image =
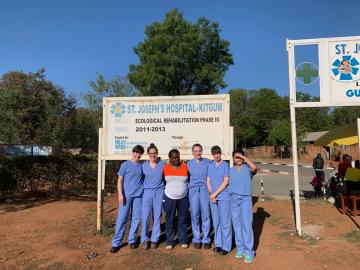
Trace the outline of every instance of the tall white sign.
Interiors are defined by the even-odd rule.
[[[343,106],[358,106],[360,102],[360,36],[354,36],[352,37],[324,38],[318,39],[291,40],[287,40],[287,48],[289,56],[289,73],[290,95],[295,107],[320,107]],[[301,46],[306,46],[309,45],[318,45],[318,57],[319,67],[318,71],[310,70],[306,75],[306,70],[300,70],[301,76],[306,77],[315,76],[309,72],[314,72],[319,75],[320,89],[320,102],[300,102],[296,101],[296,81],[297,71],[295,65],[296,54],[295,56],[295,48]]]
[[[172,97],[126,97],[104,98],[104,106],[103,110],[104,120],[103,128],[104,132],[104,147],[103,155],[104,159],[127,159],[131,156],[132,149],[135,145],[139,144],[146,147],[153,143],[158,147],[160,156],[166,160],[169,151],[174,148],[179,150],[183,159],[188,159],[192,158],[191,148],[193,144],[198,143],[202,144],[204,152],[202,156],[211,157],[210,148],[215,145],[219,145],[222,148],[225,159],[230,159],[233,144],[232,131],[229,118],[230,113],[229,98],[229,94],[223,95],[180,96]]]
[[[299,234],[302,235],[300,208],[299,183],[297,148],[296,121],[296,113],[295,108],[308,107],[356,106],[360,106],[360,36],[354,36],[352,37],[346,37],[294,40],[287,40],[287,44],[289,71],[290,109],[293,157],[294,179],[295,211],[296,227]],[[311,82],[311,77],[319,75],[320,89],[320,102],[298,102],[296,99],[296,77],[303,77],[304,81]],[[295,52],[295,46],[306,46],[309,45],[318,45],[319,66],[319,70],[315,71],[310,69],[309,65],[298,73],[296,72],[295,61],[296,57]]]
[[[332,105],[349,103],[360,102],[360,86],[359,82],[360,78],[360,37],[359,39],[338,41],[333,41],[328,43],[329,61],[330,66],[328,70],[330,74],[330,87],[331,103]]]

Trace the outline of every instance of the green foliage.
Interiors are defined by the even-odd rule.
[[[307,132],[325,131],[331,129],[332,125],[331,120],[331,116],[329,112],[329,107],[317,107],[315,108],[300,108],[296,109],[296,118],[298,127]],[[297,100],[300,101],[307,102],[312,101],[310,102],[315,102],[319,101],[319,97],[314,97],[307,93],[303,93],[297,92]]]
[[[98,74],[96,80],[89,83],[91,88],[91,92],[89,92],[83,96],[84,101],[88,110],[96,124],[95,129],[98,130],[102,125],[102,119],[103,97],[111,97],[134,96],[138,94],[138,93],[134,86],[129,83],[127,79],[117,76],[107,81],[102,74]]]
[[[41,69],[35,73],[27,73],[14,71],[5,74],[1,77],[0,84],[0,140],[12,144],[20,143],[25,144],[30,144],[34,143],[41,144],[61,145],[63,141],[64,131],[63,121],[65,116],[74,103],[71,99],[67,99],[62,88],[55,86],[49,81],[45,80],[45,69]]]
[[[145,30],[146,39],[133,49],[139,58],[139,64],[130,66],[129,80],[144,96],[161,95],[213,94],[211,93],[217,93],[219,89],[224,88],[226,85],[223,79],[225,73],[233,62],[232,56],[229,51],[229,42],[221,39],[220,34],[220,29],[218,23],[212,22],[205,18],[200,18],[194,25],[184,19],[183,14],[175,9],[167,13],[163,22],[156,22],[147,26]]]
[[[287,119],[278,119],[273,121],[272,122],[272,127],[269,132],[268,139],[268,140],[270,144],[279,146],[283,145],[286,147],[290,147],[291,145],[291,130],[290,121]]]
[[[357,118],[360,118],[360,106],[356,107],[339,107],[335,108],[332,114],[332,120],[335,127],[343,126],[357,122]]]
[[[27,194],[34,196],[40,193],[49,193],[49,195],[60,195],[63,193],[71,195],[92,194],[96,193],[97,181],[97,155],[79,155],[75,156],[69,155],[62,156],[36,157],[0,157],[0,196],[15,196]],[[107,167],[106,182],[111,190],[116,189],[113,187],[116,177],[116,172],[118,168],[118,162],[108,162]]]

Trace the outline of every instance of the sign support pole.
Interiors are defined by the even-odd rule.
[[[105,163],[102,159],[102,132],[102,128],[99,128],[99,133],[98,152],[98,174],[97,199],[97,231],[101,231],[102,221],[102,216],[103,200],[102,202],[103,194],[103,173],[104,175],[103,168],[103,164]]]
[[[295,68],[294,49],[293,44],[287,39],[288,60],[289,68],[289,77],[290,99],[290,114],[291,124],[292,146],[293,165],[294,177],[294,183],[295,217],[296,229],[299,236],[303,235],[302,234],[301,221],[300,206],[299,185],[298,164],[298,156],[296,126],[296,116],[294,103],[296,102],[296,98],[295,87],[296,89],[295,80],[295,73],[294,66]]]

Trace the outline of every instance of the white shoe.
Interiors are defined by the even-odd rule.
[[[166,245],[166,250],[172,250],[173,248],[173,246],[171,245]]]
[[[188,248],[188,244],[181,244],[181,247],[184,248]]]

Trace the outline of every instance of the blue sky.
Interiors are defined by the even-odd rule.
[[[222,93],[234,88],[257,89],[261,87],[275,88],[281,95],[288,95],[288,70],[285,43],[286,38],[297,39],[360,35],[359,17],[357,12],[360,8],[360,1],[310,0],[297,1],[257,0],[248,1],[222,0],[173,1],[169,0],[118,1],[112,0],[71,0],[56,1],[34,0],[30,1],[10,0],[1,0],[0,13],[0,75],[12,70],[35,71],[41,67],[46,67],[46,78],[63,87],[67,94],[75,95],[79,100],[82,94],[89,90],[88,82],[95,79],[97,73],[102,73],[108,79],[116,75],[125,76],[128,72],[129,65],[139,62],[132,48],[144,39],[145,26],[155,21],[162,21],[166,12],[176,7],[183,13],[186,19],[194,23],[201,15],[219,23],[222,30],[221,36],[230,42],[234,62],[224,78],[228,86]]]

